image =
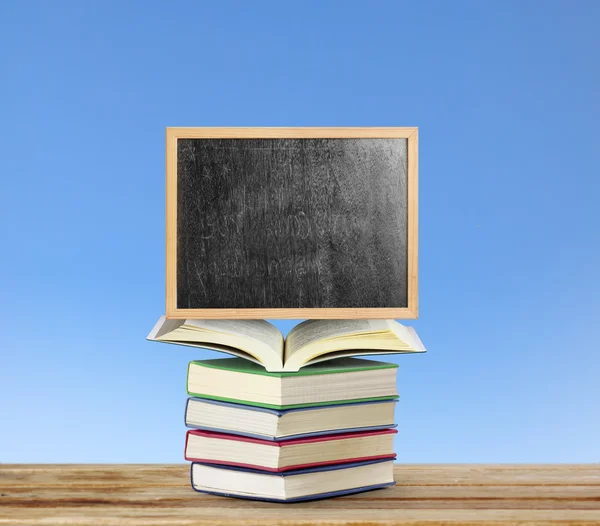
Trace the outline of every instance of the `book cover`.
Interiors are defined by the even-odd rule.
[[[288,413],[310,411],[313,407],[304,407],[288,409],[283,410],[229,402],[197,397],[192,397],[187,399],[184,413],[184,424],[188,428],[242,436],[273,441],[286,441],[301,438],[316,437],[331,434],[340,434],[357,432],[362,431],[373,431],[385,429],[397,428],[397,424],[336,429],[304,433],[282,437],[277,437],[247,433],[237,430],[224,429],[193,425],[188,423],[186,419],[188,404],[193,400],[199,400],[205,403],[227,407],[235,407],[247,410],[273,414],[281,417]],[[349,403],[345,405],[364,406],[391,402],[397,403],[399,399],[394,399],[369,401]],[[320,409],[325,409],[338,405],[329,403],[318,407]]]
[[[214,368],[243,373],[282,378],[289,377],[332,374],[379,369],[392,368],[397,368],[398,364],[348,357],[350,358],[340,358],[318,363],[304,367],[296,372],[268,372],[262,365],[240,358],[230,358],[214,359],[195,361],[190,362],[188,369],[192,364],[210,368]]]
[[[238,471],[243,471],[257,473],[263,473],[265,471],[248,468],[218,465],[207,463],[193,462],[190,467],[190,477],[192,489],[200,493],[210,494],[219,496],[240,498],[250,500],[254,500],[267,502],[288,503],[323,499],[385,488],[395,485],[395,481],[374,485],[357,487],[348,489],[325,493],[309,495],[287,499],[274,499],[223,492],[202,490],[196,488],[194,483],[193,470],[195,464],[200,464],[217,468]],[[293,470],[285,473],[268,473],[272,476],[291,477],[307,473],[312,473],[322,471],[326,471],[341,470],[383,462],[390,462],[386,459],[374,460],[350,463]]]
[[[351,403],[356,403],[378,401],[385,401],[398,400],[397,396],[384,397],[362,398],[336,401],[320,402],[301,404],[277,405],[231,398],[215,396],[202,393],[193,393],[188,391],[188,395],[199,398],[210,399],[217,401],[239,404],[256,407],[279,410],[283,410],[318,407]]]
[[[190,435],[201,436],[218,439],[252,443],[282,448],[297,445],[348,439],[389,434],[398,434],[396,429],[387,428],[381,430],[334,434],[322,436],[296,439],[285,441],[275,441],[241,436],[230,434],[199,430],[191,430],[186,433],[184,456],[185,460],[195,462],[207,464],[224,465],[254,469],[264,472],[271,472],[275,473],[327,465],[355,463],[372,460],[392,460],[396,458],[395,453],[365,457],[343,458],[343,459],[320,462],[300,464],[278,468],[272,468],[254,464],[241,463],[224,461],[217,461],[213,459],[191,458],[186,455],[188,442]]]
[[[280,378],[291,377],[345,373],[382,369],[398,368],[398,364],[353,358],[342,358],[316,364],[303,368],[298,372],[267,372],[261,365],[239,358],[223,358],[197,361],[193,361],[188,364],[188,373],[186,379],[186,389],[189,396],[193,397],[278,410],[317,407],[349,403],[357,403],[361,402],[395,400],[398,396],[375,397],[355,398],[344,400],[320,402],[300,404],[278,405],[212,395],[205,393],[192,392],[189,388],[189,370],[192,365],[250,374]]]

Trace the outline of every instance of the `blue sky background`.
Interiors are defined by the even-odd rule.
[[[217,354],[146,342],[145,337],[164,308],[164,158],[166,126],[420,126],[420,319],[413,322],[429,351],[426,355],[400,356],[397,456],[400,462],[600,462],[600,279],[600,147],[599,2],[178,2],[4,2],[0,5],[0,172],[2,179],[0,215],[0,331],[0,462],[179,462],[183,459],[185,379],[187,361]],[[276,322],[285,333],[295,322]]]

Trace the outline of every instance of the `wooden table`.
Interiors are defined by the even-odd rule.
[[[190,490],[187,465],[0,465],[0,525],[98,525],[121,526],[140,525],[165,526],[217,524],[273,525],[278,524],[455,524],[600,524],[600,465],[397,465],[395,473],[397,486],[367,493],[321,501],[285,505],[230,499],[199,494]]]

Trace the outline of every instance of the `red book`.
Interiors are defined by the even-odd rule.
[[[244,437],[235,435],[199,430],[189,430],[186,436],[185,459],[189,461],[236,466],[276,472],[327,465],[382,459],[394,459],[393,437],[397,432],[394,428],[381,430],[336,434],[291,440],[281,442]]]

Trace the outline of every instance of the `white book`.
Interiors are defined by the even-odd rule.
[[[294,327],[285,339],[277,328],[264,320],[227,320],[167,319],[162,315],[148,336],[148,340],[212,349],[228,353],[262,365],[268,372],[295,372],[305,366],[328,360],[351,356],[425,352],[425,348],[414,329],[392,320],[308,320]]]
[[[281,502],[291,502],[324,498],[367,491],[394,485],[393,462],[385,460],[293,471],[285,473],[267,473],[254,470],[241,470],[237,468],[193,463],[191,470],[192,488],[197,491],[226,496]]]

